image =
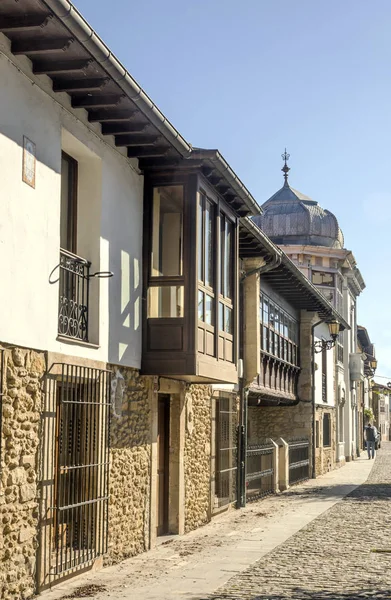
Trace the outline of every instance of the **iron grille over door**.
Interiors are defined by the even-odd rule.
[[[55,573],[59,574],[80,565],[86,564],[107,551],[108,523],[109,446],[110,434],[110,391],[111,377],[109,371],[63,364],[61,378],[57,385],[57,428],[55,462],[53,540],[54,550],[53,556]]]
[[[216,495],[219,508],[220,507],[236,501],[237,471],[237,420],[236,397],[228,395],[216,398]]]

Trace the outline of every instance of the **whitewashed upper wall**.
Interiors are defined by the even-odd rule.
[[[327,369],[327,405],[322,399],[322,353],[318,353],[314,355],[315,357],[316,368],[315,373],[315,402],[320,405],[327,406],[335,406],[334,379],[335,372],[334,353],[334,349],[326,351]],[[325,322],[315,327],[314,336],[315,342],[323,339],[328,340],[330,337],[328,325]]]
[[[98,137],[98,127],[89,124],[84,110],[73,113],[68,96],[57,94],[54,99],[50,80],[45,77],[37,78],[32,75],[28,58],[8,56],[25,74],[21,73],[2,53],[9,54],[9,42],[0,34],[0,161],[1,173],[0,196],[0,271],[1,275],[0,310],[0,341],[45,350],[136,367],[141,365],[141,285],[143,179],[122,153]],[[49,284],[50,274],[59,262],[60,232],[60,169],[62,148],[79,160],[79,181],[78,254],[92,262],[92,271],[113,271],[115,276],[110,279],[92,279],[90,292],[91,314],[90,340],[97,348],[57,341],[59,283]],[[22,157],[23,135],[35,143],[37,156],[35,190],[22,181]],[[55,271],[51,279],[57,279]]]

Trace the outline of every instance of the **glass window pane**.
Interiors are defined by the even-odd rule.
[[[213,307],[214,299],[210,296],[207,294],[205,294],[205,323],[209,325],[213,325],[214,323]]]
[[[233,313],[232,309],[226,306],[225,309],[225,327],[224,329],[226,333],[233,334]]]
[[[225,282],[225,221],[225,217],[223,213],[220,213],[220,294],[224,296]]]
[[[214,207],[210,201],[206,200],[205,213],[205,285],[213,288],[214,254],[214,232],[213,228],[214,224],[214,217],[213,219]]]
[[[202,321],[204,321],[204,294],[202,291],[198,291],[198,319]]]
[[[269,325],[274,328],[274,314],[275,308],[273,303],[271,301],[269,304]]]
[[[232,299],[233,295],[233,262],[232,258],[233,252],[233,225],[226,219],[225,228],[225,258],[224,262],[225,266],[224,283],[224,296]]]
[[[204,197],[200,194],[198,194],[197,225],[198,228],[197,233],[198,255],[198,279],[203,282],[203,233],[204,229],[203,214],[203,207]]]
[[[285,314],[284,316],[284,336],[287,337],[288,337],[288,318]]]
[[[266,325],[268,325],[269,319],[269,304],[267,300],[265,299],[263,299],[263,323]]]
[[[268,351],[269,346],[268,341],[268,331],[267,327],[263,327],[262,347],[263,350]]]
[[[77,208],[77,162],[73,159],[63,153],[61,164],[61,191],[60,224],[60,247],[74,253],[77,251],[76,244],[76,230]]]
[[[155,188],[153,195],[153,216],[152,237],[151,270],[152,277],[157,276],[179,276],[183,274],[183,186],[167,186]]]
[[[148,291],[148,318],[176,318],[184,316],[184,286],[157,286],[155,287],[150,287]]]
[[[269,352],[272,354],[274,354],[274,334],[270,329],[269,331]]]
[[[219,306],[219,329],[220,331],[224,331],[224,306],[220,301]]]
[[[275,309],[274,318],[274,323],[275,331],[278,332],[279,332],[279,325],[280,313],[278,309],[278,308]]]

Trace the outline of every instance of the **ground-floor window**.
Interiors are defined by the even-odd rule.
[[[328,413],[324,413],[323,418],[323,447],[327,447],[331,446],[331,423],[330,414]]]
[[[237,485],[237,437],[238,416],[236,402],[236,396],[233,394],[222,394],[215,399],[215,492],[215,507],[221,507],[236,501]]]
[[[52,383],[54,388],[53,395],[56,407],[54,450],[54,469],[53,514],[51,544],[51,569],[57,576],[76,567],[90,562],[107,551],[107,521],[108,515],[110,392],[110,373],[107,371],[63,364],[61,368],[61,374]]]

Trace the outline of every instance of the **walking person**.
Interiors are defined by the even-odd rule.
[[[368,455],[368,459],[374,459],[375,455],[375,446],[378,435],[378,432],[375,426],[370,423],[369,422],[365,428],[365,436],[367,448]]]

